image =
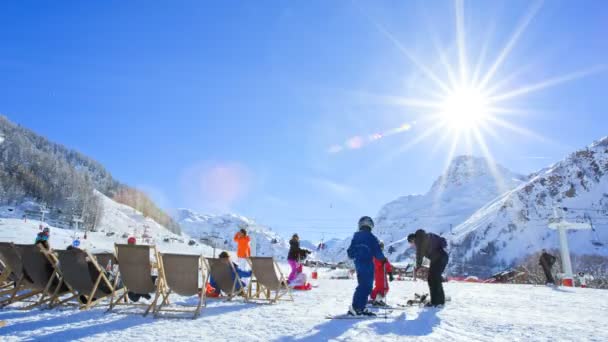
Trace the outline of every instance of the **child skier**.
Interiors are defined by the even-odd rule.
[[[392,282],[394,280],[392,272],[392,266],[387,259],[383,261],[378,259],[375,257],[373,258],[374,264],[374,268],[375,286],[371,293],[372,305],[377,306],[386,306],[385,298],[389,290],[389,285],[387,279],[387,274],[389,279],[388,280]],[[379,242],[381,250],[384,250],[384,243],[381,241]]]
[[[357,274],[358,285],[353,296],[352,304],[348,311],[348,315],[355,316],[375,316],[375,314],[365,308],[368,298],[372,291],[374,276],[374,266],[373,259],[374,257],[382,262],[386,260],[380,247],[378,239],[371,232],[374,226],[373,220],[369,217],[365,216],[358,221],[359,231],[355,233],[347,252],[349,258],[354,260],[355,267]]]

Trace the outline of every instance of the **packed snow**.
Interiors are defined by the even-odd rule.
[[[5,325],[0,331],[3,341],[49,341],[84,340],[91,341],[155,341],[159,340],[204,341],[391,341],[407,339],[441,341],[553,341],[557,340],[608,341],[608,330],[604,328],[608,322],[608,297],[603,290],[572,288],[565,289],[540,286],[460,283],[452,282],[445,284],[446,292],[452,299],[443,309],[411,307],[389,313],[388,317],[364,320],[327,320],[326,315],[343,313],[347,310],[356,284],[354,280],[330,280],[325,270],[321,270],[317,289],[294,293],[295,302],[282,302],[272,305],[246,303],[239,299],[234,301],[210,300],[199,318],[194,320],[190,318],[176,319],[144,317],[134,312],[124,311],[105,313],[106,307],[97,307],[89,311],[80,311],[70,308],[43,310],[20,311],[17,304],[0,310],[0,319]],[[388,297],[389,304],[404,303],[406,298],[426,290],[426,282],[396,281],[391,283],[391,291]],[[173,296],[174,301],[194,302],[195,298],[179,299]]]

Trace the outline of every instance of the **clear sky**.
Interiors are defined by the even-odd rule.
[[[383,204],[405,194],[426,192],[454,154],[487,155],[514,171],[528,173],[563,158],[566,154],[608,134],[608,4],[604,1],[519,1],[278,1],[4,1],[0,3],[0,112],[13,121],[99,160],[121,181],[145,189],[165,208],[189,207],[204,213],[236,212],[270,225],[286,235],[298,231],[303,238],[342,237],[353,232],[359,215],[375,215]],[[476,112],[481,107],[491,113],[445,119],[446,106]],[[479,102],[477,90],[483,94],[483,105],[460,102]]]

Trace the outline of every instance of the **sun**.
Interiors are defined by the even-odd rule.
[[[447,93],[447,94],[441,102],[439,116],[443,125],[452,130],[459,131],[467,131],[479,128],[487,119],[490,114],[489,100],[480,89],[467,86],[462,86],[454,89]]]

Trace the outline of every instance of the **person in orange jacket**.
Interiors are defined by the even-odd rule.
[[[379,260],[373,257],[375,271],[374,269],[375,286],[370,296],[374,306],[386,306],[385,298],[389,290],[388,280],[393,281],[392,266],[387,259],[383,260]],[[380,241],[380,247],[383,251],[384,247],[384,243]],[[387,281],[387,273],[389,278]]]
[[[247,263],[246,259],[251,256],[250,243],[250,238],[247,233],[246,229],[242,228],[241,230],[234,235],[234,240],[237,244],[237,256],[239,260],[238,264],[242,268],[247,268]]]

